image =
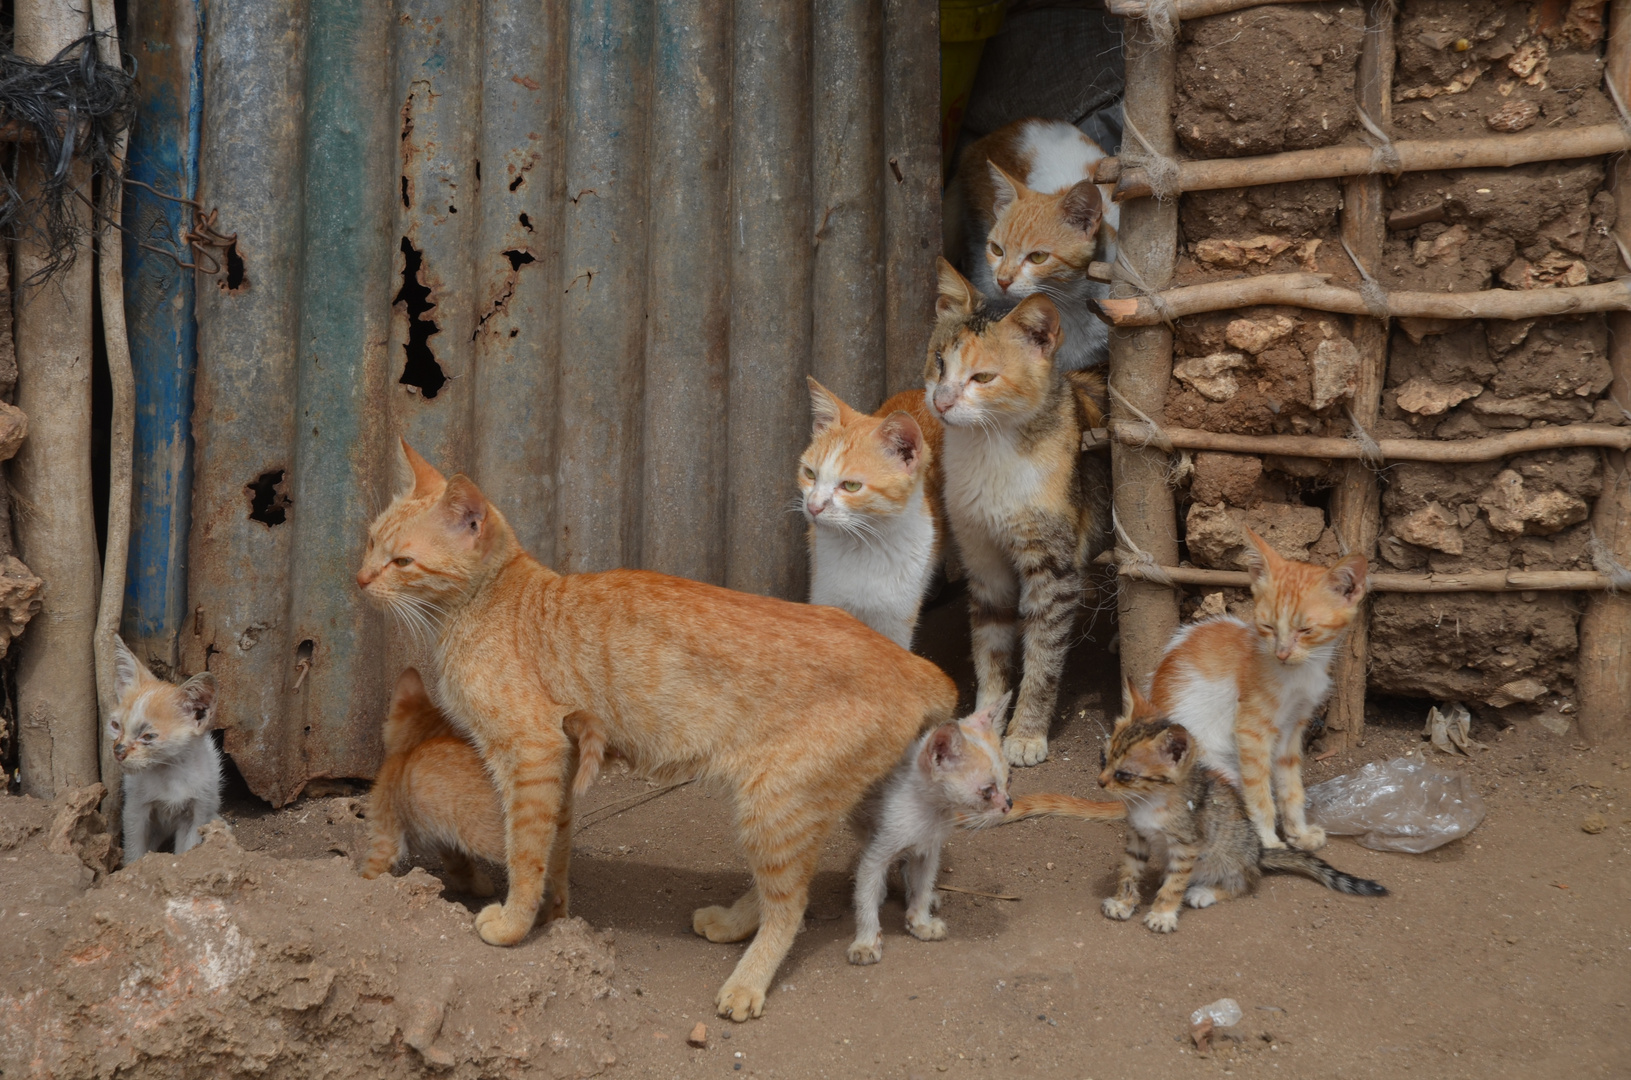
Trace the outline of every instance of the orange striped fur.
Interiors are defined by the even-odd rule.
[[[654,573],[624,570],[561,576],[524,552],[506,521],[466,476],[444,477],[402,443],[403,490],[373,524],[357,582],[370,599],[435,635],[437,702],[476,745],[498,788],[506,814],[507,899],[478,914],[475,929],[490,944],[513,945],[527,934],[548,888],[555,911],[566,911],[569,836],[558,824],[571,816],[569,718],[581,712],[606,743],[647,776],[704,779],[726,792],[754,883],[731,907],[704,907],[693,914],[693,929],[715,942],[755,939],[715,999],[719,1013],[740,1021],[761,1014],[769,985],[802,922],[811,878],[828,835],[870,786],[888,774],[919,731],[950,719],[957,696],[950,678],[839,610],[757,596]]]

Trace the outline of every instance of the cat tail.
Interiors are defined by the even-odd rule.
[[[397,757],[408,753],[422,743],[433,737],[453,733],[445,714],[431,701],[421,677],[414,667],[405,668],[398,678],[383,731],[383,741],[387,757]]]
[[[1085,430],[1103,426],[1107,394],[1106,386],[1102,373],[1097,370],[1073,370],[1065,373],[1075,399],[1079,424]]]
[[[1034,817],[1055,816],[1086,820],[1120,820],[1126,818],[1126,806],[1119,800],[1093,801],[1061,794],[1040,793],[1022,796],[1014,800],[1010,811],[1005,814],[962,814],[957,821],[962,827],[973,829],[1004,825]]]
[[[593,786],[604,761],[607,745],[603,731],[593,717],[586,713],[578,712],[568,715],[563,725],[567,734],[577,742],[578,763],[572,787],[573,796],[581,796]]]
[[[1339,871],[1318,857],[1304,852],[1287,849],[1271,849],[1263,852],[1260,862],[1261,869],[1297,874],[1319,882],[1332,890],[1351,895],[1364,896],[1388,896],[1388,890],[1377,882],[1356,877]]]

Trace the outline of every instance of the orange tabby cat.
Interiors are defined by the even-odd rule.
[[[390,871],[411,849],[439,854],[454,890],[481,898],[495,894],[490,878],[473,860],[505,861],[504,818],[498,795],[474,746],[460,735],[431,699],[417,670],[409,667],[399,677],[382,733],[387,757],[376,776],[368,801],[370,851],[360,875],[368,880]],[[593,783],[606,750],[599,731],[570,721],[567,726],[579,749],[579,764],[573,790],[580,795]],[[570,820],[557,818],[557,828],[569,828]]]
[[[801,457],[798,476],[803,514],[810,524],[811,602],[840,607],[904,647],[910,648],[923,599],[938,563],[946,528],[940,516],[939,457],[943,425],[932,414],[921,390],[905,391],[891,398],[872,416],[857,412],[812,378],[808,378],[814,417],[812,440]]]
[[[1259,536],[1247,527],[1247,552],[1255,609],[1255,626],[1227,615],[1182,627],[1169,643],[1153,677],[1151,699],[1155,708],[1195,736],[1202,766],[1219,771],[1241,790],[1251,820],[1265,849],[1285,848],[1276,833],[1276,795],[1289,843],[1308,852],[1325,844],[1324,830],[1306,823],[1301,771],[1303,732],[1332,687],[1329,671],[1338,644],[1365,596],[1366,558],[1355,554],[1329,568],[1282,558]]]
[[[754,883],[734,905],[696,910],[692,928],[715,942],[755,938],[715,999],[719,1013],[740,1021],[762,1013],[767,988],[802,922],[811,878],[828,834],[871,786],[888,774],[917,733],[952,716],[956,689],[948,676],[837,609],[756,596],[651,572],[623,570],[562,576],[541,565],[524,551],[502,515],[463,474],[445,478],[403,443],[401,492],[371,526],[358,584],[374,603],[425,614],[437,629],[437,700],[457,726],[471,736],[497,784],[505,811],[509,897],[477,914],[476,929],[489,944],[513,945],[529,932],[548,885],[556,910],[566,910],[569,837],[556,821],[570,814],[568,717],[583,712],[612,748],[649,776],[703,778],[727,792]]]

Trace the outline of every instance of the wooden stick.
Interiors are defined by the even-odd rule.
[[[1593,571],[1496,571],[1458,573],[1403,574],[1375,573],[1366,576],[1367,591],[1394,593],[1521,592],[1530,591],[1596,591],[1609,589],[1612,581],[1607,575]],[[1250,575],[1243,571],[1231,571],[1163,565],[1160,569],[1175,585],[1221,588],[1250,588]],[[1154,580],[1139,566],[1128,564],[1117,568],[1120,575],[1142,581]]]
[[[935,886],[939,890],[997,900],[1012,901],[1019,901],[1022,897],[1015,895],[992,893],[953,885],[941,882]]]
[[[1168,457],[1158,449],[1111,444],[1112,493],[1115,518],[1133,542],[1160,563],[1178,562],[1176,503],[1167,481]],[[1168,327],[1151,323],[1133,332],[1111,334],[1109,348],[1110,413],[1124,419],[1134,419],[1134,408],[1161,423],[1172,370],[1172,333]],[[1125,111],[1127,126],[1138,130],[1156,154],[1172,155],[1177,149],[1171,120],[1176,84],[1176,50],[1152,42],[1150,34],[1127,34],[1124,41]],[[1160,585],[1134,581],[1117,590],[1121,674],[1141,679],[1153,670],[1179,619],[1176,593]],[[1145,200],[1128,205],[1121,213],[1119,248],[1148,288],[1160,290],[1168,286],[1177,256],[1177,199],[1163,201]],[[1112,295],[1128,296],[1133,287],[1125,279],[1110,286]]]
[[[1338,749],[1356,746],[1363,737],[1367,674],[1369,601],[1361,605],[1340,645],[1332,672],[1333,690],[1324,721]],[[1380,492],[1375,472],[1363,460],[1346,460],[1330,503],[1331,522],[1342,552],[1373,559],[1381,525]],[[1391,128],[1394,9],[1392,0],[1370,0],[1356,83],[1356,104],[1386,132]],[[1380,271],[1387,233],[1383,182],[1380,176],[1366,175],[1349,178],[1344,185],[1342,236],[1363,274]],[[1354,423],[1367,432],[1376,426],[1388,359],[1388,329],[1385,320],[1365,316],[1354,320],[1353,342],[1360,358],[1351,405]]]
[[[1631,596],[1602,592],[1591,597],[1581,622],[1576,684],[1580,699],[1579,721],[1583,738],[1592,743],[1625,728],[1631,695]],[[1613,552],[1631,551],[1631,500],[1627,494],[1631,470],[1624,448],[1606,453],[1603,489],[1594,506],[1590,525],[1597,539]],[[1631,0],[1612,0],[1609,10],[1605,79],[1620,92],[1621,99],[1631,102]],[[1631,402],[1631,315],[1619,311],[1609,317],[1609,360],[1613,378],[1608,391],[1620,402]],[[1618,210],[1614,233],[1622,243],[1631,243],[1631,161],[1622,155],[1611,164],[1610,185]]]
[[[1263,274],[1170,289],[1150,297],[1091,300],[1102,319],[1116,327],[1153,326],[1167,319],[1240,307],[1276,304],[1358,315],[1370,315],[1358,290],[1326,283],[1329,275],[1304,273]],[[1515,320],[1582,312],[1631,310],[1631,283],[1623,279],[1595,285],[1528,290],[1488,290],[1458,293],[1399,291],[1387,293],[1387,312],[1390,317]]]
[[[1393,143],[1404,172],[1491,167],[1505,167],[1534,162],[1598,157],[1631,149],[1631,137],[1617,122],[1583,127],[1513,135],[1495,135],[1443,140],[1401,140]],[[1370,146],[1339,146],[1253,157],[1180,162],[1178,186],[1184,192],[1258,186],[1284,182],[1371,175],[1373,152]],[[1116,182],[1116,202],[1150,196],[1148,177],[1142,168],[1123,169],[1118,158],[1108,158],[1098,162],[1093,176],[1100,183]]]
[[[1384,460],[1444,463],[1466,463],[1498,460],[1517,454],[1572,447],[1602,447],[1622,451],[1631,450],[1631,427],[1585,423],[1514,431],[1490,437],[1462,440],[1402,439],[1377,439]],[[1339,460],[1362,460],[1362,449],[1356,441],[1348,438],[1284,435],[1258,436],[1221,433],[1189,428],[1164,428],[1157,434],[1141,421],[1111,420],[1110,435],[1117,441],[1133,445],[1169,445],[1174,449],[1201,450]],[[1092,435],[1099,437],[1102,429],[1094,429]]]
[[[1173,6],[1179,20],[1187,20],[1261,6],[1270,3],[1308,2],[1308,0],[1175,0]],[[1143,0],[1107,0],[1106,7],[1111,14],[1125,18],[1144,18],[1150,6]]]

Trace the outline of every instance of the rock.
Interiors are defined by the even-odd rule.
[[[1504,708],[1510,705],[1520,703],[1533,703],[1548,692],[1547,685],[1532,677],[1508,682],[1502,685],[1486,698],[1486,703],[1495,708]]]
[[[1255,456],[1209,451],[1195,453],[1193,461],[1194,472],[1191,482],[1191,495],[1195,502],[1208,504],[1227,503],[1239,507],[1246,507],[1254,501],[1255,487],[1263,471],[1263,461]]]
[[[27,436],[28,430],[27,416],[22,410],[8,403],[0,402],[0,461],[8,460],[15,456]]]
[[[1219,268],[1239,269],[1251,264],[1265,265],[1292,246],[1291,240],[1266,234],[1248,239],[1241,240],[1210,238],[1199,241],[1194,246],[1194,255],[1197,261]]]
[[[55,802],[56,813],[47,837],[47,848],[51,853],[77,856],[92,871],[98,881],[117,867],[122,853],[113,845],[104,817],[97,809],[108,790],[100,783],[64,792]]]
[[[1437,318],[1413,317],[1401,317],[1395,320],[1395,324],[1406,333],[1413,344],[1421,344],[1427,337],[1442,334],[1455,329],[1459,329],[1464,323],[1460,320],[1453,320]]]
[[[1471,401],[1471,408],[1483,418],[1511,418],[1515,423],[1503,423],[1490,419],[1485,421],[1489,426],[1504,427],[1528,426],[1517,422],[1540,419],[1565,422],[1588,419],[1592,413],[1592,407],[1579,396],[1561,398],[1545,392],[1540,392],[1501,398],[1492,390],[1486,390]]]
[[[41,593],[45,582],[33,575],[17,557],[7,555],[0,562],[0,657],[4,656],[11,642],[21,635],[31,618],[40,611],[43,603]]]
[[[1244,354],[1237,352],[1219,352],[1202,357],[1186,358],[1175,365],[1173,373],[1179,380],[1190,386],[1207,399],[1216,402],[1225,402],[1235,396],[1239,389],[1238,379],[1231,372],[1245,366],[1247,362]]]
[[[1291,318],[1281,315],[1276,315],[1267,319],[1259,320],[1237,319],[1230,322],[1225,329],[1225,340],[1231,346],[1255,356],[1271,345],[1288,336],[1297,325]]]
[[[448,1051],[434,1045],[440,1032],[455,985],[452,975],[444,975],[430,992],[409,1004],[401,1041],[419,1052],[427,1063],[445,1068],[455,1064],[455,1060]]]
[[[1593,812],[1583,818],[1580,826],[1583,832],[1594,835],[1603,832],[1608,825],[1602,813]]]
[[[1461,402],[1478,396],[1483,388],[1475,383],[1458,383],[1451,385],[1441,385],[1418,377],[1408,381],[1397,389],[1396,400],[1400,409],[1413,414],[1425,416],[1441,415]]]
[[[1485,117],[1486,126],[1493,131],[1509,133],[1521,131],[1529,127],[1538,119],[1540,112],[1539,106],[1532,102],[1524,100],[1514,100],[1508,102],[1499,109]]]
[[[1358,352],[1352,342],[1344,338],[1322,340],[1316,348],[1312,360],[1312,407],[1317,411],[1342,398],[1352,396],[1356,382],[1358,369]]]
[[[1186,519],[1186,540],[1191,558],[1197,565],[1221,569],[1237,569],[1246,543],[1241,525],[1248,525],[1256,531],[1283,557],[1306,561],[1309,547],[1319,540],[1325,526],[1324,513],[1320,508],[1280,503],[1262,503],[1248,510],[1219,505],[1197,504],[1191,507]]]
[[[704,1022],[698,1021],[686,1039],[689,1045],[698,1048],[707,1048],[707,1027]]]
[[[1462,554],[1464,550],[1462,533],[1456,516],[1434,500],[1418,511],[1393,523],[1393,532],[1401,539],[1409,543],[1454,555]]]
[[[1221,591],[1206,594],[1203,598],[1195,613],[1195,619],[1199,621],[1205,619],[1225,615],[1227,611],[1224,595]]]
[[[1452,260],[1459,257],[1461,247],[1471,238],[1470,232],[1464,224],[1455,224],[1432,240],[1417,240],[1412,249],[1412,262],[1419,267],[1425,267],[1431,262],[1443,260]]]
[[[1568,526],[1586,520],[1590,508],[1583,499],[1564,491],[1554,490],[1532,495],[1525,489],[1523,476],[1511,469],[1507,469],[1498,474],[1491,486],[1479,496],[1478,503],[1484,510],[1493,528],[1508,535],[1551,535]]]
[[[1564,253],[1553,251],[1535,263],[1523,258],[1515,259],[1500,273],[1500,280],[1509,287],[1522,290],[1584,285],[1589,281],[1590,273],[1585,263]]]

